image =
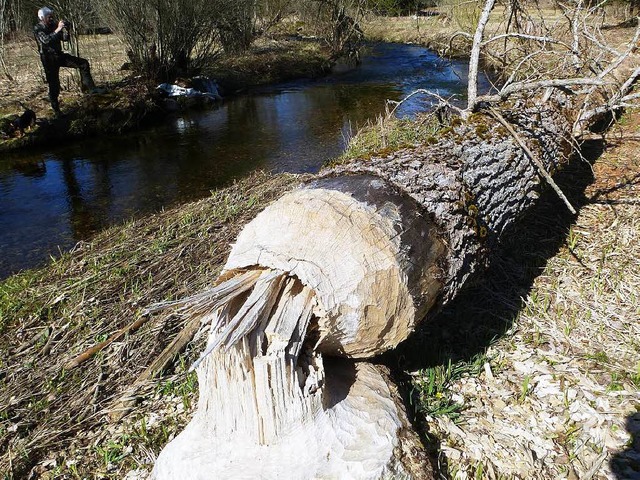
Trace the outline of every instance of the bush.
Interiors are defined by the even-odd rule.
[[[176,0],[160,0],[153,2],[146,2],[142,0],[100,0],[100,8],[110,22],[120,33],[128,46],[128,54],[134,70],[150,79],[161,81],[171,80],[178,75],[187,75],[201,66],[205,59],[216,53],[216,30],[210,2],[203,0],[191,0],[187,2]]]

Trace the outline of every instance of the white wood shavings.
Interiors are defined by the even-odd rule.
[[[637,288],[640,283],[640,255],[629,255],[640,243],[640,206],[630,206],[615,212],[603,205],[590,205],[583,208],[577,221],[591,235],[582,235],[573,252],[562,252],[548,262],[546,269],[536,280],[527,303],[511,330],[486,352],[492,360],[479,376],[460,379],[451,386],[452,398],[462,398],[465,408],[457,425],[447,418],[438,417],[433,422],[435,432],[447,447],[441,450],[455,479],[474,478],[482,464],[482,478],[554,479],[558,478],[616,480],[631,477],[633,461],[638,462],[640,453],[630,447],[631,434],[629,430],[640,405],[638,373],[640,354],[640,296]],[[620,225],[617,229],[605,220],[615,216]],[[617,475],[612,469],[612,462],[620,466]],[[532,345],[532,337],[539,339]],[[606,255],[601,254],[605,244]]]

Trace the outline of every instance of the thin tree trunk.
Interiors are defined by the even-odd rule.
[[[6,0],[0,0],[0,66],[5,76],[8,80],[13,81],[13,78],[10,74],[7,67],[4,56],[5,50],[5,38],[7,31],[7,23],[6,18],[7,4]]]
[[[485,28],[489,20],[489,17],[495,4],[495,0],[486,0],[485,4],[480,16],[473,39],[472,49],[470,55],[468,78],[468,91],[467,95],[468,99],[468,110],[472,112],[475,108],[477,98],[478,76],[478,72],[482,42]]]

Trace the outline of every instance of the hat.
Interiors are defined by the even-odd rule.
[[[44,20],[46,16],[47,16],[54,13],[52,9],[48,7],[43,7],[38,10],[38,17],[40,20]]]

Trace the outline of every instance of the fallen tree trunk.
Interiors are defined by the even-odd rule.
[[[386,157],[353,163],[322,172],[319,178],[273,203],[243,230],[231,252],[218,286],[209,294],[185,301],[185,314],[198,315],[211,324],[208,345],[197,366],[200,385],[199,407],[189,426],[160,453],[152,475],[157,479],[181,478],[188,471],[190,478],[342,478],[365,479],[390,478],[433,478],[434,467],[410,424],[398,393],[381,367],[354,361],[380,354],[407,338],[429,310],[450,300],[474,272],[484,265],[492,248],[512,223],[535,201],[545,180],[518,141],[523,142],[551,174],[566,162],[571,148],[571,122],[560,105],[549,101],[541,105],[519,104],[501,114],[513,128],[509,130],[489,115],[478,113],[446,130],[435,145],[399,151]],[[222,301],[216,291],[228,291],[234,281],[237,294],[227,294]]]

